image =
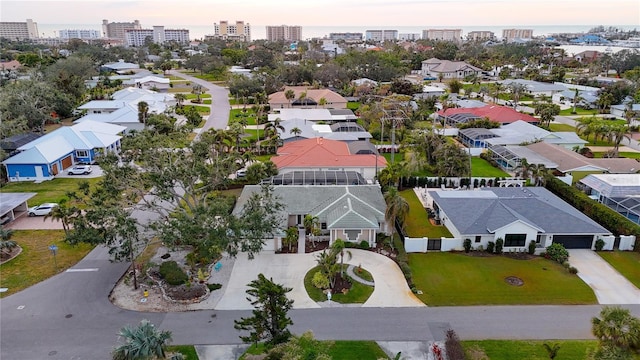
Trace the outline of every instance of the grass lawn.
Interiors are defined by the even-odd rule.
[[[85,256],[92,249],[92,245],[84,244],[72,246],[64,242],[64,230],[16,230],[13,235],[12,240],[17,242],[22,248],[22,253],[10,261],[0,266],[0,287],[9,288],[6,292],[0,293],[0,297],[8,296],[44,280],[73,266]],[[59,248],[56,255],[57,273],[53,257],[48,247],[52,244],[56,244]]]
[[[402,153],[395,152],[394,155],[394,162],[400,162],[404,160],[404,153],[400,152]],[[381,153],[381,154],[386,160],[388,164],[391,164],[392,163],[391,158],[392,153]]]
[[[349,109],[355,112],[361,105],[361,103],[359,102],[348,102],[347,105],[347,109]]]
[[[551,123],[549,127],[549,130],[553,132],[574,132],[576,131],[575,127],[572,126],[567,124],[557,123]]]
[[[640,253],[636,252],[622,251],[606,251],[597,253],[637,287],[640,288]]]
[[[264,132],[264,130],[260,129],[246,129],[243,131],[251,136],[244,138],[244,140],[250,141],[254,140],[258,140],[258,133],[259,131],[260,139],[263,140],[265,139]]]
[[[249,125],[256,125],[256,123],[255,112],[253,111],[249,108],[248,107],[245,114],[246,116],[248,126]],[[243,112],[242,109],[231,109],[230,112],[230,118],[229,116],[230,121],[237,120],[235,119],[240,120]]]
[[[200,74],[200,72],[184,71],[183,72],[183,73],[194,77],[200,79],[211,82],[217,82],[222,80],[224,80],[217,77],[216,76],[216,75],[204,73],[205,74]]]
[[[422,204],[412,189],[408,189],[400,192],[400,195],[408,202],[410,207],[409,212],[405,220],[405,228],[406,234],[410,237],[423,237],[434,238],[447,237],[451,239],[452,235],[445,226],[438,226],[431,224],[428,218],[428,215]]]
[[[0,192],[34,192],[39,194],[29,200],[29,205],[32,206],[47,202],[59,202],[66,197],[66,193],[74,191],[79,193],[78,187],[81,181],[86,180],[93,188],[99,182],[100,178],[83,179],[77,178],[55,178],[55,179],[37,184],[32,182],[15,182],[7,184],[0,189]]]
[[[207,115],[210,114],[211,108],[206,106],[190,105],[184,105],[184,108],[188,108],[193,107],[197,110],[199,114],[203,115]]]
[[[640,152],[619,152],[618,155],[619,157],[635,159],[640,159]],[[594,158],[603,158],[606,153],[607,152],[593,152]]]
[[[273,156],[275,156],[275,154],[269,154],[265,155],[259,155],[255,156],[255,160],[258,161],[263,162],[270,161]]]
[[[358,359],[367,360],[386,359],[388,358],[386,354],[378,345],[375,341],[346,341],[334,341],[334,345],[330,348],[329,353],[332,360],[345,360]]]
[[[479,157],[472,157],[471,161],[472,175],[474,177],[508,177],[511,176],[500,169],[493,166],[487,161]]]
[[[596,109],[589,110],[578,107],[576,109],[576,114],[572,113],[573,111],[573,107],[566,109],[560,111],[559,114],[560,116],[585,115],[596,115],[599,111]]]
[[[331,300],[342,304],[357,303],[364,303],[370,296],[375,288],[361,284],[355,281],[352,281],[352,288],[345,294],[340,293],[332,294],[332,298]],[[326,301],[327,297],[322,290],[317,288],[311,284],[312,277],[319,269],[319,267],[313,267],[305,276],[304,281],[305,289],[312,300],[317,301]],[[345,275],[347,265],[345,263]]]
[[[597,304],[595,293],[577,276],[571,274],[559,264],[539,257],[529,260],[518,260],[502,256],[477,257],[459,253],[434,252],[426,254],[409,254],[409,264],[412,270],[414,285],[425,293],[417,296],[424,302],[430,306],[507,305],[533,305],[554,304],[558,305],[589,304]],[[509,276],[516,276],[524,281],[524,286],[510,286],[504,279]]]
[[[593,340],[558,340],[536,341],[508,340],[483,340],[481,341],[462,341],[462,344],[467,354],[468,358],[473,358],[471,353],[478,353],[478,351],[470,351],[471,349],[482,350],[488,359],[495,360],[528,359],[526,360],[544,360],[549,359],[548,353],[543,346],[544,342],[551,346],[558,343],[560,346],[556,360],[582,360],[587,358],[586,356],[588,349],[595,349],[597,345],[597,341]]]
[[[180,86],[182,87],[175,87],[175,86],[173,87],[168,89],[167,92],[170,93],[184,93],[192,91],[190,87],[186,87]]]
[[[184,360],[199,360],[199,358],[196,351],[194,346],[192,345],[176,345],[174,346],[169,346],[168,348],[168,352],[177,352],[181,353],[184,357]]]
[[[185,94],[187,100],[197,99],[195,98],[197,98],[195,94],[191,94]],[[211,94],[203,93],[205,94],[201,94],[200,97],[201,99],[210,98],[211,98]]]
[[[366,360],[388,359],[386,354],[375,341],[350,341],[342,340],[340,341],[324,341],[322,342],[333,344],[329,347],[328,352],[332,360],[351,360],[353,359]],[[239,359],[245,359],[245,354],[251,354],[255,355],[262,354],[266,351],[264,344],[258,344],[257,346],[251,345],[247,350]]]

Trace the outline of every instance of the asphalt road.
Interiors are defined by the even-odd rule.
[[[126,263],[111,263],[106,248],[97,248],[72,269],[80,271],[62,273],[23,291],[0,300],[0,359],[108,359],[110,351],[116,343],[118,330],[126,324],[136,324],[142,319],[148,319],[160,328],[172,331],[175,344],[240,344],[239,334],[233,327],[233,320],[249,315],[249,311],[220,311],[208,310],[179,313],[148,313],[123,310],[112,305],[108,299],[109,292],[128,267]],[[441,339],[445,329],[451,327],[464,339],[579,339],[590,338],[590,319],[599,312],[599,306],[485,306],[481,307],[397,308],[327,308],[290,311],[294,322],[293,331],[299,333],[311,329],[319,339],[422,340]],[[631,305],[630,309],[640,317],[640,305]]]
[[[172,69],[169,74],[176,76],[182,77],[192,82],[203,86],[207,93],[211,94],[212,105],[211,108],[211,112],[202,130],[203,131],[211,129],[226,129],[230,113],[230,107],[228,95],[229,95],[229,91],[225,88],[180,72]]]

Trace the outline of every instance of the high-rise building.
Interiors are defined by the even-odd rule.
[[[278,26],[266,26],[266,37],[268,41],[278,41],[282,40],[289,41],[300,41],[302,37],[302,30],[301,26],[295,26],[282,25]]]
[[[502,35],[503,40],[507,41],[508,42],[518,39],[522,39],[526,40],[528,39],[532,39],[533,35],[533,30],[531,29],[503,29],[503,37]]]
[[[365,35],[365,40],[369,41],[380,42],[389,41],[393,41],[397,40],[398,36],[398,30],[366,30]]]
[[[347,42],[358,42],[362,41],[363,35],[362,33],[355,33],[347,32],[345,33],[331,33],[329,34],[329,38],[330,40],[339,41],[341,40]]]
[[[430,40],[439,40],[444,41],[459,42],[461,41],[462,33],[462,29],[428,29],[423,31],[422,38]]]
[[[204,39],[213,39],[234,40],[238,41],[251,42],[251,33],[250,24],[243,21],[236,21],[235,25],[229,24],[229,22],[225,20],[226,21],[220,21],[220,23],[214,23],[214,35],[206,35]]]
[[[88,29],[63,29],[58,31],[58,37],[62,39],[97,39],[101,37],[100,32],[96,30]]]
[[[467,34],[467,40],[473,41],[486,40],[491,40],[495,39],[495,34],[491,31],[472,31]]]
[[[420,34],[418,33],[401,33],[398,35],[398,39],[404,41],[413,41],[420,40],[421,38]]]
[[[31,19],[27,19],[26,22],[0,22],[0,37],[15,41],[15,40],[34,39],[39,37],[37,23]]]
[[[189,42],[189,30],[185,29],[165,29],[164,26],[154,26],[153,29],[136,29],[126,30],[126,40],[125,44],[128,46],[144,46],[147,38],[150,38],[154,43],[163,44],[166,42],[173,41],[185,44]]]
[[[136,20],[133,22],[113,22],[109,23],[108,20],[103,20],[102,25],[103,36],[110,39],[118,39],[125,43],[126,43],[126,30],[137,30],[141,29],[140,21]]]

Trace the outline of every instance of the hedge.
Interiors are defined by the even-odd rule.
[[[636,238],[634,250],[640,252],[640,225],[635,224],[625,217],[617,212],[602,204],[597,202],[580,190],[565,183],[553,176],[546,176],[546,188],[559,197],[616,235],[635,235]]]

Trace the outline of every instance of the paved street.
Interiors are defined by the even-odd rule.
[[[210,93],[212,102],[211,107],[211,112],[204,126],[203,125],[202,132],[212,128],[217,129],[226,129],[230,113],[230,108],[228,96],[229,90],[225,88],[180,72],[172,69],[169,74],[184,78],[194,83],[201,85],[206,89],[206,93]]]

